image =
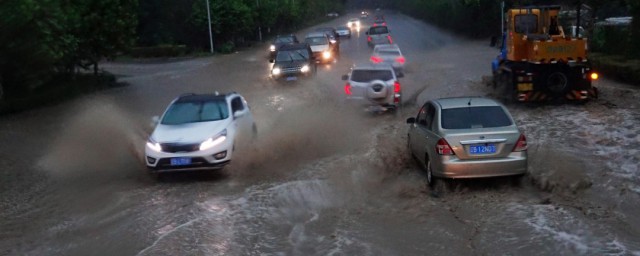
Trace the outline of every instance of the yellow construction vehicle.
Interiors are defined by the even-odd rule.
[[[598,79],[598,74],[592,70],[587,54],[588,50],[588,43],[586,38],[565,34],[557,19],[561,6],[527,6],[507,10],[505,16],[505,26],[503,30],[503,41],[500,55],[492,62],[493,80],[495,86],[504,90],[506,97],[520,102],[543,101],[557,99],[562,99],[584,101],[598,96],[597,89],[592,86],[592,81]]]

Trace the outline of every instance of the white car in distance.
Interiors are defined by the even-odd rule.
[[[236,146],[245,145],[255,136],[257,132],[253,117],[246,100],[236,92],[222,95],[218,94],[185,94],[172,101],[162,116],[153,118],[156,126],[145,145],[145,162],[149,170],[154,173],[181,171],[221,169],[231,161]]]

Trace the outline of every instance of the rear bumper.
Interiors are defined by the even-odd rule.
[[[492,177],[518,175],[525,174],[527,171],[527,156],[526,152],[515,152],[510,154],[507,158],[474,160],[461,160],[454,156],[446,156],[440,157],[440,161],[433,161],[433,175],[437,177],[452,178],[471,178]]]

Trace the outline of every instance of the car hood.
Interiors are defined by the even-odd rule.
[[[309,63],[309,61],[307,60],[297,60],[295,61],[286,61],[276,62],[273,67],[287,68],[291,67],[295,67],[302,66]]]
[[[192,123],[176,125],[168,125],[158,124],[151,136],[154,141],[160,143],[200,143],[222,132],[230,123],[230,119],[216,121]]]
[[[329,45],[312,45],[311,48],[313,52],[321,52],[325,51],[329,49]]]

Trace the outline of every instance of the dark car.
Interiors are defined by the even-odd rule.
[[[285,79],[288,81],[293,81],[298,79],[298,77],[303,76],[307,77],[316,73],[317,68],[311,47],[305,43],[299,43],[297,44],[292,44],[284,45],[279,49],[275,59],[270,61],[274,63],[271,70],[271,77],[277,80],[281,79]]]
[[[299,43],[299,42],[296,36],[292,34],[288,35],[280,35],[276,36],[276,37],[270,46],[270,57],[269,59],[271,60],[275,58],[277,54],[277,52],[283,45],[294,44]]]

